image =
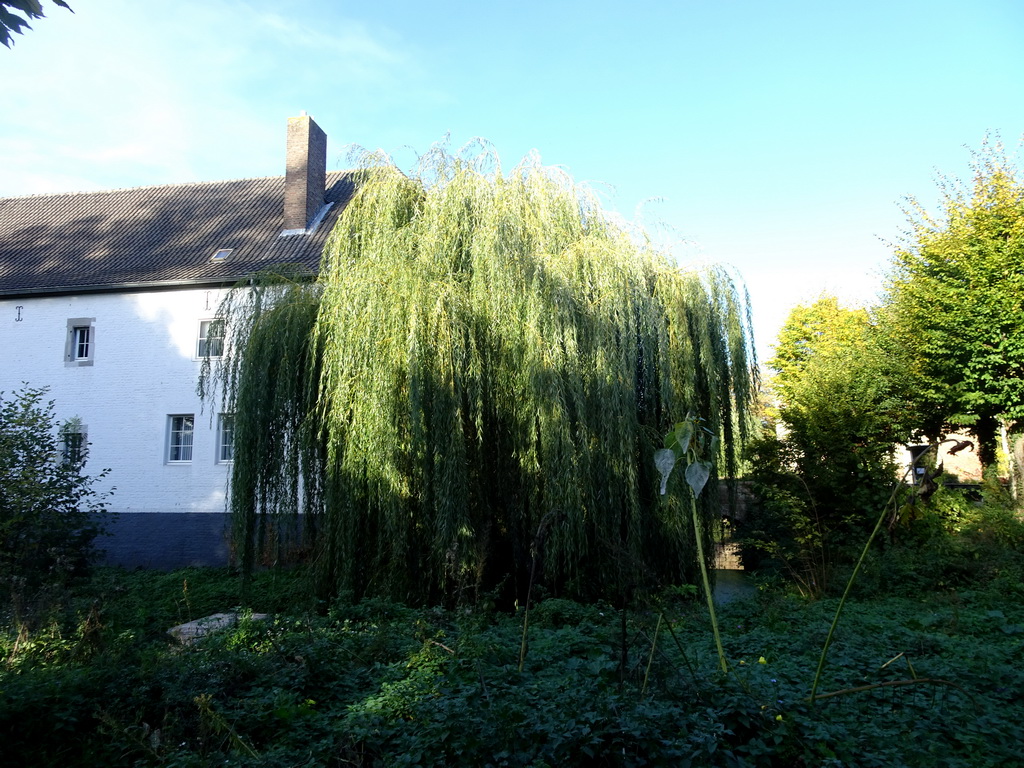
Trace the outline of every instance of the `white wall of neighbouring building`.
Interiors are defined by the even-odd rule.
[[[58,420],[80,419],[91,447],[85,473],[94,475],[106,467],[111,471],[97,490],[115,489],[108,501],[109,510],[126,513],[224,513],[229,467],[218,454],[220,404],[202,403],[195,392],[202,361],[196,356],[200,321],[212,319],[225,291],[205,288],[27,297],[0,300],[0,329],[6,356],[0,372],[0,390],[9,398],[24,382],[35,387],[48,387]],[[170,416],[194,415],[192,461],[171,461],[168,452]],[[88,361],[68,361],[69,320],[92,322],[92,347]]]

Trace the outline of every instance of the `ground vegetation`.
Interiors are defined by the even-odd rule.
[[[309,587],[309,569],[258,571],[246,595],[236,574],[214,568],[162,573],[103,570],[65,595],[45,623],[29,633],[9,625],[0,636],[0,743],[6,763],[42,766],[450,766],[612,765],[617,766],[947,766],[973,768],[1014,764],[1018,757],[1024,627],[1020,522],[1011,514],[948,496],[922,516],[915,546],[889,545],[873,554],[845,607],[814,702],[808,699],[821,646],[837,604],[834,598],[811,600],[765,584],[754,596],[718,605],[721,641],[730,666],[723,674],[705,607],[693,588],[677,587],[636,605],[627,614],[625,642],[618,605],[542,598],[530,613],[528,649],[522,658],[524,610],[504,612],[482,602],[471,608],[413,607],[383,599],[319,601]],[[165,632],[174,624],[232,608],[241,612],[236,626],[182,646]],[[271,614],[260,621],[247,611]]]

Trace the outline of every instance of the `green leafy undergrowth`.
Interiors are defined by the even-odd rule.
[[[613,765],[618,766],[997,766],[1017,760],[1024,679],[1024,596],[991,589],[849,601],[836,634],[817,703],[806,701],[817,658],[836,604],[767,593],[718,607],[721,636],[730,672],[721,674],[706,612],[693,600],[671,602],[627,615],[626,664],[622,664],[620,612],[611,606],[548,599],[531,610],[527,652],[519,670],[522,615],[465,609],[413,608],[382,600],[318,605],[300,600],[301,573],[258,575],[247,607],[273,616],[257,621],[244,612],[238,626],[185,647],[173,643],[161,630],[190,616],[231,609],[243,601],[227,573],[190,571],[173,574],[104,574],[78,595],[82,612],[61,614],[47,631],[27,637],[12,626],[0,639],[0,748],[5,764],[80,766],[451,766]],[[190,609],[181,605],[184,580],[190,581]]]
[[[918,500],[905,504],[899,511],[899,518],[869,555],[853,589],[862,597],[879,594],[908,596],[936,592],[988,590],[994,594],[1021,593],[1024,583],[1024,559],[1020,554],[1024,546],[1024,519],[1007,500],[987,497],[982,501],[977,501],[954,489],[940,488],[927,503]]]

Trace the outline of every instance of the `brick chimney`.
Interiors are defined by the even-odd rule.
[[[326,180],[326,160],[327,138],[325,133],[304,111],[301,116],[288,119],[283,228],[286,234],[304,232],[314,220],[324,204]]]

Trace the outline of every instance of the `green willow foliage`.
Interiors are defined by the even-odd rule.
[[[480,170],[480,162],[434,152],[415,179],[371,157],[357,192],[328,240],[318,282],[306,284],[283,277],[264,278],[231,295],[223,310],[233,351],[200,384],[206,394],[221,384],[226,407],[237,414],[231,501],[243,563],[251,568],[271,519],[304,511],[304,535],[312,540],[323,590],[386,595],[406,600],[473,599],[481,589],[500,588],[521,600],[535,556],[537,578],[556,593],[580,596],[619,594],[628,587],[686,579],[696,572],[695,542],[681,493],[660,497],[653,455],[667,429],[692,409],[722,436],[724,473],[736,470],[736,446],[745,434],[754,381],[746,299],[723,270],[682,271],[604,215],[594,197],[561,172],[526,161],[510,174]],[[703,514],[717,516],[717,494],[709,493]]]

